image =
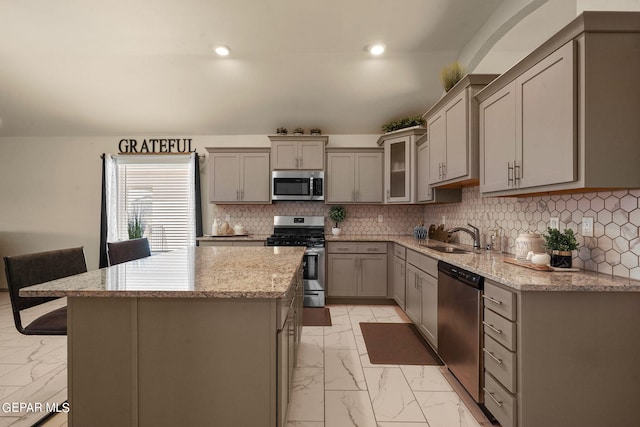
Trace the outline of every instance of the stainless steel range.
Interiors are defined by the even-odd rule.
[[[325,241],[324,236],[325,220],[324,216],[274,216],[274,232],[267,240],[267,246],[305,246],[303,281],[304,285],[304,307],[323,307],[325,303]]]

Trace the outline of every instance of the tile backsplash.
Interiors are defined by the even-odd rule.
[[[480,228],[484,235],[489,229],[498,227],[502,229],[505,237],[503,251],[514,254],[515,240],[519,234],[528,231],[543,233],[546,229],[552,216],[560,219],[560,230],[571,227],[576,233],[580,249],[574,252],[573,266],[592,271],[640,280],[640,239],[638,235],[640,223],[640,189],[618,191],[530,197],[484,198],[480,196],[479,187],[463,188],[462,203],[426,206],[424,212],[425,224],[441,224],[444,216],[446,228],[465,226],[470,223]],[[581,233],[582,217],[594,217],[594,237],[583,237]],[[456,233],[461,243],[472,244],[471,237],[463,233]]]
[[[543,233],[546,229],[551,217],[559,217],[561,231],[570,226],[576,233],[580,248],[574,252],[574,266],[597,272],[640,280],[640,239],[638,235],[640,224],[640,189],[605,192],[529,197],[485,198],[480,196],[479,187],[463,188],[461,203],[433,205],[344,205],[347,211],[347,219],[340,225],[344,234],[367,234],[410,235],[418,222],[423,219],[426,226],[442,223],[443,217],[446,228],[465,226],[470,223],[480,228],[483,234],[496,227],[501,228],[504,234],[503,252],[514,253],[515,241],[519,234],[528,231]],[[278,202],[268,205],[211,205],[213,216],[205,226],[205,233],[209,233],[213,217],[224,219],[229,214],[231,225],[241,223],[250,233],[270,235],[273,231],[273,215],[321,215],[327,217],[325,233],[330,234],[332,224],[328,218],[329,205],[318,202]],[[581,223],[584,216],[594,218],[594,237],[583,237],[581,233]],[[471,237],[463,233],[455,233],[461,243],[472,244]],[[383,222],[378,222],[378,215],[382,215]]]
[[[412,234],[414,228],[423,217],[423,205],[343,205],[347,212],[347,217],[340,225],[343,234],[379,234],[402,235]],[[328,213],[331,206],[320,202],[276,202],[270,205],[213,205],[213,217],[224,219],[226,215],[230,216],[231,224],[241,223],[251,234],[271,234],[273,230],[273,216],[280,215],[325,216],[326,220],[326,228],[325,233],[330,234],[333,224],[328,217]],[[210,233],[211,223],[204,224],[205,233]],[[378,215],[382,215],[382,222],[378,222]]]

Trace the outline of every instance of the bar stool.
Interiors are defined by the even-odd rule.
[[[18,331],[25,335],[67,335],[67,307],[62,307],[40,316],[24,328],[22,324],[21,311],[60,298],[58,297],[21,297],[19,293],[20,289],[26,287],[86,272],[87,270],[83,247],[57,250],[14,256],[4,256],[5,269],[10,295],[15,325]]]
[[[116,242],[108,242],[107,245],[109,264],[111,266],[129,261],[147,257],[151,255],[149,243],[147,238],[137,238],[139,239],[134,239]]]

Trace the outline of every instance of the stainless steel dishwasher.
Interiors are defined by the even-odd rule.
[[[481,354],[482,344],[482,305],[481,298],[484,282],[483,277],[439,260],[438,267],[438,353],[447,367],[477,403],[483,403],[483,395],[482,391],[483,381],[483,359]]]

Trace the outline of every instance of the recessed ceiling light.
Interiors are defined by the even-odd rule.
[[[214,47],[214,49],[215,53],[220,56],[227,56],[230,54],[230,50],[227,46],[221,45]]]
[[[378,56],[385,52],[385,45],[380,43],[376,43],[370,45],[366,47],[366,49],[371,55]]]

